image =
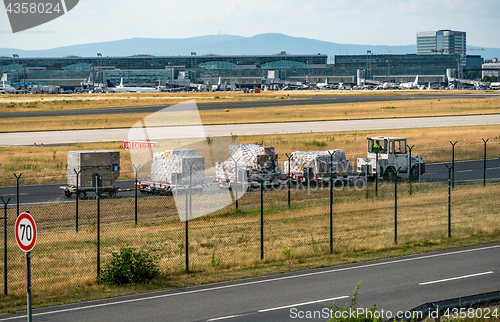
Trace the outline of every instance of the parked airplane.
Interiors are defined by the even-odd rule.
[[[165,85],[163,85],[163,82],[159,81],[159,86],[158,88],[162,91],[169,91],[169,92],[195,89],[199,91],[203,91],[208,90],[208,86],[204,84],[191,83],[190,79],[185,77],[185,72],[180,71],[177,79],[164,81]]]
[[[134,92],[138,93],[149,92],[160,92],[160,90],[156,88],[148,87],[136,87],[124,86],[123,83],[123,78],[121,78],[120,85],[116,86],[109,80],[106,80],[108,89],[109,90],[113,92]]]
[[[326,77],[325,83],[316,83],[316,87],[320,89],[326,89],[330,87],[328,80],[328,77]]]
[[[224,91],[235,90],[236,88],[236,84],[222,84],[221,81],[221,77],[219,77],[218,84],[216,85],[212,85],[211,91]]]
[[[395,83],[391,82],[383,82],[375,87],[376,90],[383,89],[381,90],[392,89],[398,89],[399,87],[399,85]]]
[[[60,86],[54,85],[31,85],[30,84],[29,89],[32,94],[42,94],[59,93],[62,91],[61,90]]]
[[[1,92],[7,94],[14,94],[18,91],[16,89],[9,84],[5,84],[5,83],[7,80],[7,73],[3,73],[3,74],[0,80],[2,83],[2,85]]]
[[[413,89],[418,88],[418,78],[419,76],[417,75],[414,82],[401,83],[400,86],[401,89]]]

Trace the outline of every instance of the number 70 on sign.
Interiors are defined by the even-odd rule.
[[[21,214],[17,219],[15,225],[15,234],[17,243],[21,250],[25,252],[30,252],[36,244],[37,234],[36,226],[35,222],[33,218],[30,214],[25,212]]]

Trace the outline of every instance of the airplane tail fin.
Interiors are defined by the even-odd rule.
[[[219,77],[218,84],[219,85],[221,85],[221,77]]]
[[[123,78],[121,78],[120,83],[120,85],[118,86],[123,87]]]
[[[418,76],[419,78],[418,74],[415,79],[414,84],[415,86],[418,85]]]
[[[3,73],[1,78],[0,81],[5,82],[7,81],[7,73]]]
[[[112,88],[116,86],[108,79],[106,80],[108,88]]]
[[[326,79],[325,83],[328,84],[329,82],[329,80],[327,76]]]

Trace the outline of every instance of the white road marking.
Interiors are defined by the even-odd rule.
[[[349,296],[342,296],[338,297],[327,299],[313,301],[295,304],[284,306],[266,309],[258,310],[259,313],[284,309],[288,308],[295,307],[312,304],[327,302],[333,301],[341,299],[349,298]]]
[[[213,321],[217,321],[221,320],[234,318],[244,316],[244,314],[240,315],[234,315],[222,317],[210,319],[206,321],[208,322]]]
[[[421,283],[418,284],[420,285],[424,285],[433,284],[437,283],[450,281],[462,279],[479,276],[486,275],[494,273],[493,271],[488,271],[490,272],[485,272],[481,273],[473,274],[457,277],[450,278],[433,281]]]
[[[455,181],[456,183],[473,182],[481,182],[484,180],[482,179],[471,179],[467,180],[461,180]],[[486,181],[489,182],[494,182],[500,180],[500,178],[486,178]]]
[[[440,257],[493,249],[500,248],[500,245],[484,247],[464,250],[453,252],[401,259],[397,260],[363,265],[351,267],[340,268],[316,272],[268,279],[242,283],[195,290],[147,297],[127,300],[118,301],[65,309],[32,314],[32,316],[38,316],[68,312],[102,307],[149,300],[153,300],[163,298],[213,291],[232,288],[265,283],[291,279],[314,276],[319,275],[353,270],[372,267],[376,267],[385,265],[401,263],[413,261]],[[12,317],[0,319],[0,321],[14,320],[15,319],[26,318],[26,314],[21,316]]]
[[[477,161],[482,161],[485,159],[477,159],[475,160],[456,160],[455,163],[463,163]],[[442,162],[430,163],[429,165],[447,164],[451,164],[451,162],[447,161],[449,162]],[[486,159],[487,161],[492,160],[497,160],[500,158],[488,158]]]

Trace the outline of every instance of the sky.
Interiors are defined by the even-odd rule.
[[[0,8],[0,48],[10,48],[30,50],[39,50],[71,45],[126,39],[135,37],[154,38],[184,38],[222,34],[244,36],[248,37],[264,33],[281,33],[295,37],[303,37],[343,44],[380,45],[407,45],[416,44],[416,32],[449,29],[467,32],[467,45],[500,49],[500,38],[497,31],[500,26],[500,0],[490,0],[473,1],[467,0],[357,0],[245,0],[219,1],[197,0],[183,1],[161,0],[80,0],[76,7],[59,18],[25,31],[12,33],[5,7]]]

